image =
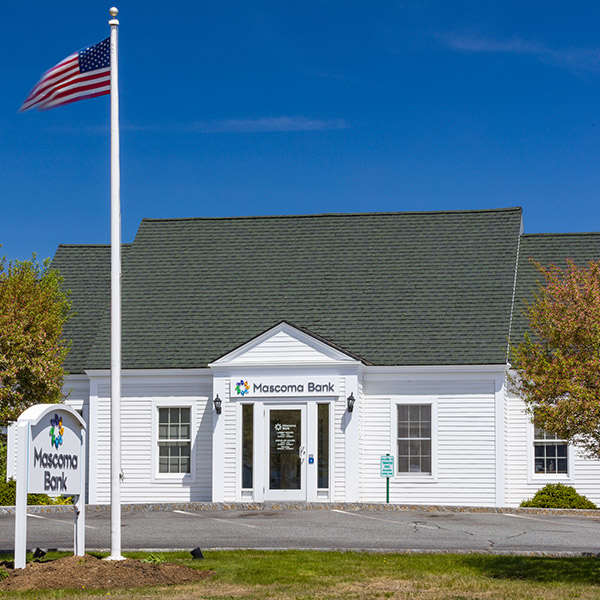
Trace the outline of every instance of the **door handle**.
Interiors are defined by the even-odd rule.
[[[304,445],[301,445],[299,449],[299,457],[301,462],[303,462],[306,455],[306,450]]]

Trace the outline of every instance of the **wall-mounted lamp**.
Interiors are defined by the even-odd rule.
[[[221,414],[222,406],[222,401],[217,394],[215,398],[214,399],[214,407],[217,414]]]
[[[353,393],[352,391],[350,395],[347,399],[347,408],[349,413],[353,412],[354,405],[356,400],[355,399],[353,395]]]

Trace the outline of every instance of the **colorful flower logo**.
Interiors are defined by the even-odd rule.
[[[242,395],[243,396],[249,393],[250,387],[248,383],[248,381],[244,381],[243,379],[236,383],[236,387],[235,388],[238,395]]]
[[[54,419],[51,419],[51,426],[49,434],[51,439],[51,445],[58,449],[58,448],[63,442],[64,426],[63,428],[62,418],[55,414]]]

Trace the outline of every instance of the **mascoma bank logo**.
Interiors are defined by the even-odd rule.
[[[51,439],[51,445],[57,449],[63,442],[64,426],[63,428],[62,418],[55,414],[54,418],[50,420],[51,426],[49,434]]]
[[[250,385],[249,387],[248,381],[244,381],[243,379],[236,383],[236,385],[235,389],[237,394],[243,396],[247,394],[250,390]]]

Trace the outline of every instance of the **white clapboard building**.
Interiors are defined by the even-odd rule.
[[[506,385],[508,340],[518,341],[526,329],[522,299],[531,298],[538,276],[529,259],[564,265],[567,257],[581,264],[600,257],[600,234],[523,234],[521,208],[494,210],[265,217],[143,220],[134,242],[123,248],[122,498],[124,502],[384,502],[386,495],[385,479],[380,476],[380,458],[388,454],[395,460],[389,501],[404,504],[514,506],[549,482],[565,482],[600,503],[600,463],[582,457],[577,449],[533,429],[521,400],[510,395]],[[62,245],[51,263],[62,273],[77,313],[65,331],[73,346],[66,364],[68,403],[82,412],[89,429],[89,503],[109,503],[110,465],[110,247],[93,245]]]

